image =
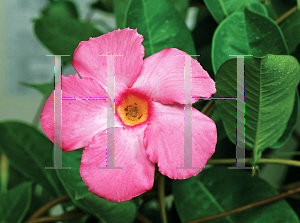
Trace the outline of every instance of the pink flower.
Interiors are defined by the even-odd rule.
[[[82,41],[76,49],[74,53],[72,64],[79,74],[71,75],[62,78],[62,85],[63,97],[107,97],[107,100],[62,100],[62,150],[66,152],[85,147],[82,154],[80,169],[80,174],[84,182],[91,192],[104,199],[116,202],[128,200],[141,194],[152,188],[154,182],[155,164],[156,162],[161,173],[173,179],[186,179],[199,173],[202,169],[175,169],[184,166],[184,66],[185,57],[176,55],[187,55],[186,53],[174,48],[165,49],[143,60],[144,55],[143,36],[138,34],[136,30],[127,28],[122,30],[119,29],[95,38],[91,38],[87,41]],[[217,138],[215,123],[209,118],[193,108],[192,113],[192,166],[204,168],[207,161],[214,152]],[[124,55],[114,57],[115,72],[115,166],[124,169],[97,169],[106,166],[107,105],[112,108],[113,104],[106,92],[107,59],[104,54]],[[192,58],[192,97],[209,97],[216,92],[215,83],[196,60]],[[45,104],[41,117],[41,126],[48,137],[54,142],[54,99],[53,91]],[[197,100],[192,98],[193,103]]]

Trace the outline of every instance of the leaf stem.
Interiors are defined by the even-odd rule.
[[[215,215],[208,217],[192,221],[186,223],[199,223],[208,221],[222,217],[232,214],[236,213],[258,206],[274,201],[288,196],[295,193],[300,192],[300,187],[297,188],[293,190],[290,190],[286,192],[260,201],[252,203],[232,210]]]
[[[159,202],[161,215],[162,223],[167,223],[167,219],[165,205],[165,188],[164,175],[163,177],[162,173],[159,179],[158,186],[158,190]]]
[[[29,219],[27,223],[32,222],[34,221],[30,221],[36,219],[41,216],[46,212],[52,207],[62,202],[70,200],[70,197],[68,195],[64,195],[64,196],[59,197],[47,203],[35,212]]]
[[[285,159],[281,159],[263,158],[258,158],[256,164],[267,164],[265,163],[273,164],[277,164],[288,165],[293,166],[300,167],[300,161]],[[236,163],[236,159],[234,158],[232,159],[214,159],[208,160],[207,164],[234,164]],[[252,164],[251,162],[252,158],[245,158],[245,163]]]
[[[297,6],[294,6],[294,7],[290,9],[290,10],[286,12],[277,19],[275,21],[276,24],[279,24],[281,22],[293,13],[297,11]],[[297,0],[298,8],[299,6],[299,0]]]

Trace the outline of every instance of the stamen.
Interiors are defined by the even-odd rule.
[[[117,109],[118,114],[124,124],[131,126],[134,126],[143,122],[146,121],[149,115],[149,109],[148,102],[147,98],[139,97],[139,95],[133,92],[131,93],[125,93],[122,98],[122,100],[118,106]]]

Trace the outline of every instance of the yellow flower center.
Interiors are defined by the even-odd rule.
[[[124,124],[131,126],[134,126],[143,122],[146,121],[149,115],[149,111],[148,101],[144,98],[138,96],[133,93],[128,93],[130,94],[125,94],[117,108],[118,115],[119,115]]]

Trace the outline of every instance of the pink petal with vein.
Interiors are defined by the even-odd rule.
[[[115,71],[115,89],[116,93],[124,90],[125,87],[129,87],[133,84],[140,72],[143,64],[144,50],[144,46],[141,44],[144,37],[136,32],[138,31],[127,28],[122,30],[119,29],[95,38],[91,38],[87,41],[82,41],[76,49],[73,57],[72,64],[82,78],[89,77],[95,79],[106,91],[107,71],[107,57],[102,55],[123,55],[114,57]]]
[[[136,88],[142,90],[149,95],[155,101],[167,104],[171,104],[175,102],[182,104],[186,103],[185,102],[184,75],[185,57],[180,55],[188,55],[188,54],[180,50],[173,48],[168,48],[150,56],[144,60],[143,68],[137,80],[133,85],[132,88]],[[209,76],[208,74],[202,67],[196,59],[192,59],[191,65],[192,71],[192,89],[191,96],[194,97],[209,97],[216,92],[215,83]],[[198,99],[192,98],[192,103],[196,102]]]
[[[193,108],[192,111],[192,167],[200,167],[200,169],[176,169],[176,167],[184,167],[184,105],[164,105],[154,101],[154,117],[151,123],[147,127],[145,134],[144,141],[146,148],[147,154],[152,162],[158,163],[159,171],[170,178],[175,179],[185,179],[198,174],[205,165],[214,152],[217,140],[216,126],[213,120]]]

